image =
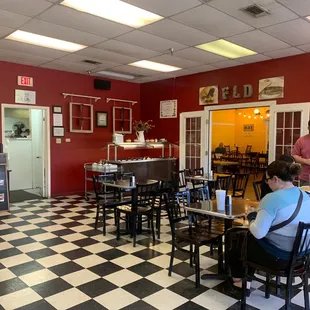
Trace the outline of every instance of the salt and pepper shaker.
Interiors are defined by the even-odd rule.
[[[232,197],[231,195],[227,195],[225,201],[225,214],[231,216],[232,214]]]

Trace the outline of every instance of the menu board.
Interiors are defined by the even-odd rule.
[[[8,187],[7,168],[7,158],[6,154],[2,153],[0,153],[0,210],[8,210],[9,208],[9,198]]]
[[[164,101],[160,101],[160,118],[177,118],[177,100],[166,100]]]

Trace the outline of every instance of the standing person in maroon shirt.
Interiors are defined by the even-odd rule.
[[[309,120],[308,125],[309,134],[306,135],[299,138],[296,142],[294,146],[292,154],[296,161],[296,162],[301,164],[302,166],[302,172],[300,176],[300,185],[303,186],[310,185],[309,183],[310,167],[310,122]]]

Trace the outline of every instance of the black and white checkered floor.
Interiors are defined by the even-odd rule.
[[[44,310],[59,309],[89,310],[106,309],[146,310],[157,309],[169,310],[202,309],[219,310],[241,308],[238,298],[226,282],[218,281],[201,281],[201,287],[199,291],[195,289],[194,278],[194,269],[190,268],[188,257],[182,253],[177,253],[172,277],[168,277],[167,270],[171,248],[168,221],[163,219],[161,239],[153,245],[148,235],[138,235],[138,246],[133,248],[130,236],[124,236],[120,241],[116,241],[113,217],[108,218],[108,234],[104,237],[101,231],[94,229],[95,205],[94,201],[85,202],[81,196],[69,196],[48,200],[35,200],[11,205],[11,212],[0,212],[0,309]],[[267,300],[260,284],[254,282],[251,296],[247,301],[250,309],[282,309],[284,300],[273,295]],[[208,246],[202,249],[201,265],[202,273],[216,271],[216,258],[210,258]],[[293,309],[303,309],[303,291],[294,289]]]

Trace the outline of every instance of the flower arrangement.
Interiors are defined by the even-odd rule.
[[[137,131],[146,131],[146,132],[150,129],[154,127],[156,127],[150,123],[152,123],[152,120],[145,121],[139,120],[141,121],[134,121],[133,126],[134,130]]]

